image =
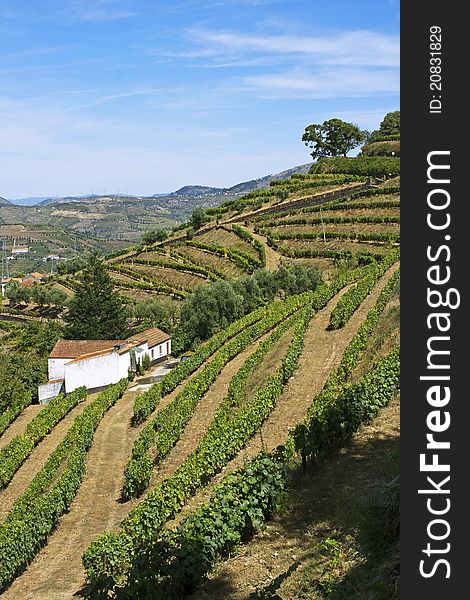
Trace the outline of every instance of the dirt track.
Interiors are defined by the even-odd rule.
[[[41,410],[45,406],[37,405],[30,405],[23,410],[4,432],[0,439],[0,449],[4,447],[17,435],[23,435],[28,424]]]
[[[140,430],[129,426],[136,391],[129,390],[103,418],[96,432],[88,458],[85,478],[68,512],[60,520],[58,527],[49,539],[48,544],[41,550],[25,572],[13,582],[2,598],[16,600],[70,600],[74,595],[78,595],[85,582],[81,556],[90,543],[102,532],[119,530],[119,524],[140,500],[120,503],[120,492],[123,482],[123,473],[134,442]],[[198,405],[194,414],[176,446],[171,450],[161,469],[156,471],[151,486],[155,485],[165,477],[171,474],[197,445],[221,400],[226,394],[230,380],[249,355],[255,351],[263,336],[226,365],[214,384]],[[163,399],[158,409],[168,404],[181,387]],[[32,461],[27,460],[24,468]]]
[[[96,432],[93,445],[89,454],[86,476],[69,511],[61,519],[58,527],[24,573],[16,579],[3,596],[7,600],[67,600],[80,595],[79,590],[85,582],[80,555],[101,532],[116,530],[120,522],[138,501],[120,503],[119,498],[123,480],[123,471],[139,431],[129,426],[136,391],[129,390],[105,415]],[[301,418],[316,390],[321,388],[330,371],[338,364],[346,344],[354,334],[378,295],[377,289],[358,310],[344,329],[336,332],[325,331],[331,312],[341,293],[313,318],[305,339],[305,350],[301,358],[299,369],[289,383],[277,407],[262,428],[262,438],[266,447],[270,448],[283,441],[289,427]],[[201,401],[178,443],[172,450],[152,482],[153,486],[173,472],[197,445],[221,400],[225,396],[230,380],[249,355],[256,349],[260,340],[225,366],[215,383]],[[261,436],[257,435],[246,448],[224,471],[230,470],[241,464],[246,456],[251,456],[261,448]],[[205,497],[203,491],[189,506],[199,504]],[[167,404],[178,390],[164,398],[159,408]]]
[[[261,428],[247,445],[213,480],[213,484],[217,483],[229,472],[242,466],[245,460],[255,455],[263,449],[270,450],[285,442],[290,428],[304,418],[313,398],[322,388],[332,370],[337,368],[347,345],[359,328],[369,311],[374,305],[381,291],[391,275],[399,266],[395,264],[350,319],[343,329],[332,331],[326,330],[331,311],[345,290],[341,292],[322,310],[315,315],[306,331],[304,349],[299,361],[299,367],[287,384],[279,401]],[[210,498],[212,485],[198,493],[184,508],[174,521],[167,525],[172,526]]]

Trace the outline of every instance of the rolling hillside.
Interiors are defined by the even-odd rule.
[[[297,600],[303,583],[294,578],[311,567],[312,552],[296,540],[278,563],[272,560],[275,545],[262,539],[250,546],[252,537],[275,512],[286,486],[294,490],[299,514],[315,495],[315,486],[302,479],[302,467],[315,474],[315,465],[349,440],[362,424],[370,422],[397,394],[399,375],[399,178],[377,183],[369,175],[300,173],[206,209],[206,221],[196,230],[190,222],[162,242],[128,247],[107,256],[106,264],[118,290],[128,298],[169,298],[181,304],[199,285],[248,277],[262,269],[289,278],[280,267],[300,264],[317,267],[323,276],[316,287],[302,293],[289,293],[287,283],[271,302],[260,298],[258,307],[221,328],[216,334],[194,347],[192,354],[156,383],[138,377],[132,384],[126,380],[65,409],[47,422],[49,434],[37,440],[25,458],[23,442],[11,447],[13,433],[24,437],[26,424],[37,417],[37,411],[20,414],[0,438],[6,466],[20,464],[0,493],[5,508],[0,527],[0,584],[5,599],[148,598],[175,600],[191,595],[219,563],[218,574],[199,593],[200,600],[223,598],[273,598],[265,566],[270,560],[269,578],[281,577]],[[224,562],[243,543],[247,552],[260,552],[259,567],[251,569],[246,589],[225,589],[220,577]],[[348,533],[351,552],[341,563],[344,573],[335,575],[335,586],[365,558],[351,540],[353,533],[335,530],[334,515],[321,527],[315,524],[315,544],[331,540],[343,545]],[[332,581],[325,569],[314,577],[319,589]],[[73,289],[75,275],[65,275],[60,281]],[[380,598],[393,598],[388,587]],[[323,562],[319,546],[316,565]]]
[[[268,186],[272,180],[284,180],[294,173],[305,173],[311,165],[306,164],[275,174],[238,184],[229,188],[216,188],[208,186],[186,186],[170,194],[156,194],[150,197],[142,197],[119,195],[97,195],[77,197],[48,198],[33,206],[12,204],[9,200],[1,201],[0,224],[7,226],[20,223],[28,226],[33,230],[46,226],[73,234],[95,238],[95,246],[100,246],[104,252],[110,252],[110,242],[136,243],[140,241],[144,232],[154,229],[170,228],[187,220],[195,208],[200,207],[206,208],[215,207],[228,200],[234,199],[250,191]]]

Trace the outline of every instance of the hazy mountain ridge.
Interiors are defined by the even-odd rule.
[[[175,191],[168,193],[156,193],[150,196],[138,196],[130,194],[91,194],[78,196],[48,197],[35,197],[21,198],[8,200],[4,198],[0,199],[0,204],[10,204],[18,206],[47,206],[55,204],[61,204],[85,202],[91,202],[103,200],[112,200],[116,201],[135,200],[150,198],[158,198],[158,199],[179,197],[180,198],[200,198],[206,196],[218,196],[236,194],[243,194],[253,190],[268,186],[272,180],[289,178],[292,174],[308,172],[312,163],[307,163],[275,174],[271,174],[260,178],[239,183],[227,188],[222,188],[210,186],[196,185],[187,185],[182,187]]]

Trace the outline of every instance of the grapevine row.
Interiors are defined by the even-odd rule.
[[[125,470],[125,481],[123,489],[123,497],[127,498],[139,495],[147,488],[152,475],[154,463],[160,463],[178,440],[198,403],[216,379],[225,365],[239,353],[247,348],[254,340],[286,318],[297,311],[311,299],[312,292],[307,292],[298,296],[293,296],[282,302],[275,302],[268,309],[264,318],[245,329],[225,344],[199,374],[189,381],[179,394],[146,425],[134,445],[131,458]],[[150,454],[151,450],[156,455],[153,461]]]
[[[197,266],[201,266],[197,258],[185,253],[179,251],[175,249],[169,248],[169,255],[175,258]],[[203,268],[214,275],[218,279],[225,279],[226,277],[223,271],[211,265],[204,264]]]
[[[377,216],[365,216],[359,215],[357,216],[348,216],[344,217],[340,216],[330,217],[321,217],[309,218],[303,217],[285,220],[284,218],[264,222],[262,228],[274,227],[290,225],[319,225],[323,223],[326,224],[352,224],[356,223],[365,224],[375,224],[400,223],[400,217],[395,215]]]
[[[31,392],[26,390],[19,395],[19,396],[12,400],[10,404],[6,410],[0,415],[0,434],[1,436],[4,432],[21,413],[27,406],[31,404],[32,400],[32,396]]]
[[[262,454],[243,468],[225,478],[222,484],[216,487],[212,499],[186,520],[176,532],[166,531],[151,539],[148,531],[145,545],[140,544],[135,557],[131,541],[123,536],[120,542],[105,535],[87,550],[83,558],[89,580],[97,590],[106,592],[118,582],[122,584],[127,576],[126,591],[136,598],[150,590],[159,597],[170,599],[180,598],[183,593],[190,592],[198,580],[211,568],[218,557],[223,555],[241,539],[242,534],[251,533],[270,515],[284,486],[285,466],[279,459],[282,453]],[[396,385],[396,380],[383,394],[380,385],[384,371],[382,367],[387,357],[367,375],[362,386],[354,388],[349,401],[349,407],[356,406],[354,428],[363,420],[371,417],[374,411],[389,398]],[[369,333],[396,285],[396,273],[382,292],[375,310],[375,320],[368,314]],[[201,543],[207,548],[206,560],[201,562]],[[335,414],[331,412],[329,425],[335,429]],[[358,335],[359,345],[364,346],[363,338],[366,331],[363,327],[362,335]],[[358,342],[353,340],[347,349],[358,347]],[[181,482],[185,491],[188,481],[183,478]],[[207,451],[206,458],[210,463],[212,453]],[[288,444],[287,449],[292,448],[292,444]]]
[[[128,276],[136,282],[115,281],[115,286],[133,289],[142,289],[175,296],[181,298],[186,297],[187,293],[184,289],[180,289],[161,283],[157,283],[155,279],[143,274],[136,275],[136,272],[129,268],[114,264],[112,265],[107,265],[108,270]]]
[[[361,203],[352,202],[359,199],[384,195],[393,195],[400,192],[400,186],[391,186],[383,188],[371,188],[347,194],[342,198],[323,203],[323,204],[300,208],[281,210],[275,213],[278,217],[299,213],[308,213],[334,210],[350,208],[358,208],[365,205]],[[391,206],[395,207],[400,204],[400,200],[392,200],[388,201],[382,201],[372,202],[366,205],[371,208],[387,207],[388,203],[391,202]],[[263,214],[258,216],[254,215],[253,220],[260,221],[273,218],[272,214]]]
[[[76,494],[84,476],[87,454],[91,446],[95,430],[106,412],[123,394],[129,381],[124,379],[99,394],[97,398],[77,417],[63,440],[49,458],[42,470],[38,473],[24,493],[15,503],[4,521],[0,526],[0,590],[4,589],[31,560],[44,543],[63,513],[66,512]]]
[[[276,250],[281,254],[293,258],[317,258],[342,259],[351,258],[355,256],[359,259],[365,262],[369,262],[373,260],[381,261],[385,255],[378,253],[374,253],[366,251],[354,252],[347,250],[319,249],[313,248],[292,248],[279,244],[278,240],[268,236],[267,241],[269,246]]]
[[[131,258],[131,264],[136,263],[134,264],[146,265],[169,269],[201,275],[208,279],[216,280],[218,279],[214,274],[203,267],[188,263],[184,263],[172,262],[159,259],[150,259],[141,257],[143,258]]]
[[[131,424],[135,426],[145,421],[150,414],[155,410],[160,399],[171,392],[183,381],[196,370],[213,354],[224,344],[233,337],[263,317],[266,311],[265,307],[261,307],[237,320],[224,330],[199,346],[195,352],[184,362],[179,362],[175,368],[163,377],[161,381],[155,384],[148,390],[142,394],[136,397]]]
[[[259,257],[259,262],[262,267],[266,266],[266,257],[265,248],[264,244],[254,238],[250,232],[236,224],[232,224],[232,230],[238,237],[251,244],[255,249]]]
[[[50,401],[27,426],[24,434],[15,436],[5,447],[0,450],[0,488],[5,487],[9,483],[16,472],[24,461],[31,453],[35,447],[54,427],[57,423],[81,401],[86,398],[86,387],[81,387],[66,396],[60,395]]]
[[[397,252],[391,252],[384,260],[374,266],[373,270],[342,296],[333,310],[330,315],[329,328],[333,330],[342,328],[357,309],[366,297],[372,290],[380,277],[382,277],[388,268],[397,260],[399,256]]]
[[[384,233],[366,232],[284,232],[275,232],[269,231],[269,237],[279,240],[292,240],[297,241],[321,239],[336,239],[369,242],[386,242],[399,243],[401,234],[388,232]],[[264,232],[260,229],[260,233]]]
[[[250,273],[254,271],[255,269],[263,266],[260,261],[249,254],[241,251],[213,244],[207,244],[193,240],[187,242],[187,245],[227,258],[239,266],[241,269]]]
[[[227,395],[198,447],[173,474],[147,496],[145,500],[136,508],[122,524],[122,531],[117,535],[105,534],[90,545],[83,558],[84,564],[90,581],[96,586],[107,585],[110,580],[121,581],[125,577],[132,559],[145,548],[167,519],[175,514],[192,494],[216,473],[243,448],[271,411],[280,395],[286,382],[292,375],[297,366],[303,345],[304,333],[312,315],[312,306],[308,305],[302,312],[295,326],[294,335],[281,365],[268,384],[256,392],[249,402],[241,407],[233,414],[228,414],[239,394]],[[110,557],[116,557],[120,552],[120,562],[115,561],[110,568]],[[267,352],[269,344],[259,353]]]

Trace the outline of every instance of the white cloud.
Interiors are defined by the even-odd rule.
[[[107,21],[120,19],[124,19],[136,16],[137,13],[126,11],[117,10],[109,9],[93,9],[89,10],[84,10],[76,15],[83,21],[95,22],[96,21]]]
[[[329,35],[308,36],[278,35],[264,35],[211,31],[194,29],[188,31],[189,38],[200,47],[180,56],[197,57],[217,57],[244,56],[248,53],[252,59],[253,53],[273,55],[278,60],[292,60],[300,57],[312,64],[399,67],[399,38],[366,30],[336,32]]]
[[[266,97],[299,98],[359,97],[374,95],[395,93],[399,91],[399,73],[394,70],[372,70],[356,68],[327,69],[323,68],[314,70],[297,70],[281,73],[242,77],[242,82],[246,89],[261,94]]]

